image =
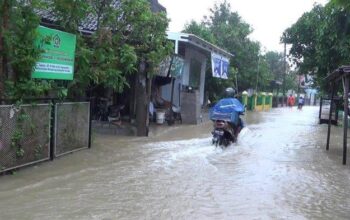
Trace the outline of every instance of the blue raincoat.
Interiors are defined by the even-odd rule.
[[[239,121],[239,115],[245,111],[245,107],[244,106],[238,99],[234,98],[224,98],[219,101],[213,108],[211,108],[209,116],[211,121],[212,120],[223,120],[231,122],[235,124],[236,125],[238,125]]]

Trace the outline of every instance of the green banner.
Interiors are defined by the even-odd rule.
[[[43,50],[40,58],[36,65],[32,74],[32,78],[48,79],[69,80],[73,80],[74,68],[74,63],[76,43],[76,36],[72,34],[48,28],[39,26],[38,31],[39,36],[36,42],[36,45]]]

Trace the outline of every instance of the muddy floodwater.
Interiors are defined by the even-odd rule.
[[[68,220],[81,219],[85,220],[144,219],[326,219],[350,219],[350,165],[342,166],[341,128],[335,128],[332,132],[330,151],[325,150],[327,125],[318,125],[318,107],[306,107],[302,110],[284,108],[262,113],[249,113],[245,116],[248,127],[242,131],[239,142],[223,150],[212,146],[210,134],[211,126],[210,121],[198,126],[158,127],[152,138],[131,138],[99,135],[94,137],[94,145],[92,149],[78,152],[48,163],[19,170],[16,174],[0,177],[0,219],[51,219]]]

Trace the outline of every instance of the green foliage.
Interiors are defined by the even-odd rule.
[[[190,33],[195,35],[199,36],[205,40],[213,44],[216,44],[216,39],[213,33],[214,32],[211,32],[210,28],[206,26],[204,22],[200,23],[196,23],[195,21],[191,21],[190,23],[185,25],[184,32]]]
[[[59,21],[60,25],[65,31],[73,33],[77,33],[79,29],[78,30],[79,25],[82,21],[88,14],[91,10],[90,6],[86,0],[52,0],[51,2],[50,0],[49,8],[51,8],[57,17]]]
[[[42,156],[43,150],[43,146],[39,144],[39,145],[35,147],[34,152],[34,156],[36,159],[40,159]]]
[[[259,67],[258,66],[257,80],[256,87],[257,91],[272,91],[272,88],[270,88],[270,82],[275,79],[274,71],[275,73],[277,70],[270,66],[267,59],[266,55],[261,55],[260,54],[258,63]]]
[[[279,66],[268,65],[269,58],[261,54],[261,47],[259,43],[250,40],[248,36],[252,33],[252,29],[250,25],[243,21],[237,12],[232,12],[230,4],[225,1],[223,3],[214,5],[209,14],[200,24],[193,21],[186,25],[184,32],[195,34],[208,41],[215,44],[228,51],[234,55],[230,62],[231,68],[229,79],[225,80],[218,79],[211,77],[211,69],[208,70],[206,80],[206,91],[208,91],[211,100],[216,100],[221,97],[225,87],[235,87],[237,81],[239,92],[251,88],[260,90],[265,89],[269,89],[270,80],[275,79],[277,76],[279,71]]]
[[[4,52],[0,57],[5,59],[4,75],[0,70],[0,77],[6,76],[6,97],[18,99],[26,97],[40,97],[55,92],[57,96],[63,98],[69,94],[73,96],[84,93],[90,86],[99,85],[121,92],[128,85],[126,76],[137,73],[139,61],[145,61],[149,64],[148,69],[150,73],[171,50],[171,45],[167,41],[165,32],[169,22],[164,13],[153,13],[150,9],[149,1],[143,0],[121,0],[119,9],[111,6],[112,0],[53,0],[49,1],[39,0],[32,0],[30,5],[25,1],[17,1],[5,0],[0,2],[0,10],[8,8],[0,13],[0,34],[4,36]],[[48,80],[37,80],[31,79],[31,73],[35,64],[40,56],[41,50],[34,45],[37,34],[36,29],[40,23],[40,19],[34,10],[43,7],[53,11],[62,30],[77,35],[77,42],[75,64],[75,79],[67,84],[58,83]],[[89,16],[96,16],[98,22],[96,31],[90,36],[83,36],[78,27]],[[5,3],[7,7],[3,7]],[[9,25],[2,25],[4,23]]]
[[[298,83],[297,76],[298,76],[297,72],[293,71],[292,71],[287,74],[286,75],[285,81],[286,87],[287,88],[286,91],[290,89],[291,90],[298,91]]]
[[[121,7],[122,15],[120,18],[120,30],[127,34],[123,36],[126,42],[134,47],[136,53],[138,58],[138,62],[145,61],[148,65],[148,72],[152,74],[155,69],[165,57],[169,55],[172,49],[171,43],[167,40],[166,31],[169,22],[164,12],[154,14],[150,9],[148,0],[121,0]]]
[[[256,77],[258,70],[258,66],[260,49],[260,45],[256,42],[251,41],[248,36],[252,31],[250,25],[243,21],[237,12],[231,12],[230,3],[229,5],[226,1],[219,5],[215,5],[211,12],[212,14],[204,21],[206,24],[211,26],[211,30],[215,37],[217,44],[233,54],[235,55],[231,60],[230,64],[238,69],[238,80],[240,89],[246,89],[251,87],[255,88]]]
[[[320,87],[324,89],[327,83],[323,80],[326,75],[341,65],[348,65],[350,61],[350,12],[338,7],[332,3],[330,3],[325,6],[317,5],[309,12],[305,13],[296,23],[286,30],[282,39],[284,41],[292,46],[290,52],[291,58],[298,67],[301,74],[308,74],[313,75],[316,81],[315,86]]]
[[[52,82],[43,80],[42,81],[34,80],[27,78],[21,78],[15,82],[11,81],[7,81],[5,82],[6,88],[5,95],[10,98],[19,99],[26,97],[39,97],[46,93],[53,88]]]
[[[122,92],[125,86],[129,86],[127,80],[128,75],[136,73],[139,61],[146,61],[149,65],[150,73],[170,51],[170,45],[167,41],[165,31],[168,25],[168,21],[164,13],[156,14],[152,12],[148,1],[144,0],[121,0],[119,9],[112,7],[109,0],[102,1],[98,0],[91,0],[89,1],[64,1],[64,5],[59,1],[54,1],[54,6],[56,13],[60,15],[60,22],[62,27],[65,27],[65,31],[69,31],[74,32],[78,35],[77,44],[75,68],[76,69],[75,78],[69,85],[70,91],[80,91],[81,93],[93,85],[102,85],[107,88],[111,88],[117,92]],[[85,19],[88,13],[97,17],[98,23],[96,32],[88,38],[83,36],[78,32],[76,27]],[[83,6],[78,7],[79,3]]]
[[[269,69],[270,70],[273,77],[273,80],[283,81],[284,65],[284,58],[283,54],[276,52],[270,51],[265,54],[265,58]]]
[[[32,121],[32,119],[28,113],[22,108],[21,109],[21,104],[19,101],[14,107],[12,110],[16,112],[16,124],[15,129],[11,137],[11,146],[16,152],[16,158],[20,159],[24,157],[25,151],[22,146],[23,142],[23,137],[24,139],[26,134],[27,136],[29,131],[32,136],[35,132],[36,128]],[[37,153],[37,149],[35,152]]]
[[[4,76],[5,86],[5,91],[4,95],[9,98],[20,99],[24,97],[39,96],[47,92],[50,88],[49,83],[38,80],[31,80],[31,74],[32,70],[42,51],[33,44],[37,36],[36,28],[39,26],[40,19],[34,11],[34,8],[40,8],[45,4],[39,0],[33,0],[30,5],[25,2],[27,1],[1,1],[0,6],[1,10],[7,9],[1,12],[0,21],[1,21],[0,30],[3,34],[3,44],[4,50],[1,58],[3,59],[5,66],[1,71]]]
[[[23,157],[25,152],[23,148],[22,147],[22,139],[24,138],[24,134],[23,130],[24,122],[30,118],[23,110],[20,110],[16,120],[16,128],[11,138],[11,147],[16,150],[16,156],[17,158],[21,158]]]
[[[350,2],[347,0],[331,0],[331,1],[333,4],[341,7],[348,11],[350,11]]]

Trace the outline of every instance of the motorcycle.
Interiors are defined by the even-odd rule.
[[[226,147],[233,143],[237,141],[238,135],[243,127],[243,122],[240,116],[244,114],[245,108],[237,99],[233,98],[227,98],[219,101],[211,110],[210,114],[210,118],[213,122],[212,140],[212,144],[217,146],[221,146]]]
[[[217,120],[215,121],[214,122],[214,129],[212,132],[213,137],[212,140],[212,144],[216,145],[217,146],[222,146],[226,147],[230,145],[231,143],[235,143],[242,128],[242,125],[236,126],[231,123],[227,121],[221,120]]]
[[[102,121],[107,121],[111,123],[112,122],[119,121],[121,118],[121,112],[125,107],[126,106],[122,104],[116,105],[110,105],[107,98],[99,98],[97,101],[97,106],[94,112],[95,112],[95,117],[94,115],[95,120]]]

